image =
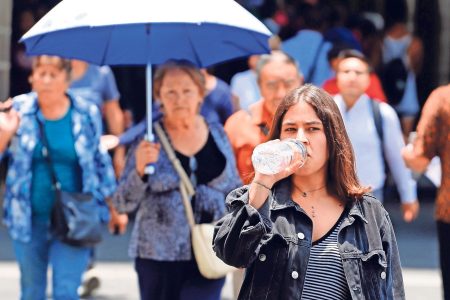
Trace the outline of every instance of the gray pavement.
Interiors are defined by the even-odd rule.
[[[421,213],[417,221],[411,224],[406,224],[402,221],[398,203],[392,203],[386,204],[395,228],[402,262],[407,300],[437,300],[442,299],[440,274],[438,268],[437,238],[433,218],[433,204],[429,201],[421,204]],[[127,245],[130,234],[129,230],[125,236],[111,236],[105,233],[105,240],[97,249],[98,264],[96,269],[101,279],[101,286],[96,295],[90,299],[105,300],[139,300],[137,281],[132,262],[127,256]],[[4,227],[0,227],[0,299],[5,300],[19,299],[19,272],[15,263],[10,240]],[[223,291],[223,299],[230,300],[235,299],[232,292],[231,281],[228,277],[227,282]]]

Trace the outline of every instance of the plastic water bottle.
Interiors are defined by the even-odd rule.
[[[252,157],[253,166],[257,172],[268,175],[272,175],[278,173],[299,160],[303,161],[300,167],[306,162],[307,156],[307,150],[303,143],[295,139],[286,139],[284,140],[276,140],[261,144],[256,147],[253,152]]]

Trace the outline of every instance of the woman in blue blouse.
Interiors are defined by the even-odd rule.
[[[47,268],[51,263],[53,271],[53,299],[78,299],[77,290],[89,258],[89,248],[68,246],[52,237],[49,229],[51,212],[55,200],[51,177],[50,167],[43,155],[42,133],[46,135],[55,172],[63,190],[71,192],[90,192],[98,199],[102,220],[108,220],[108,209],[104,200],[114,192],[115,188],[114,174],[109,156],[99,146],[101,131],[101,114],[95,105],[66,93],[70,80],[70,62],[59,57],[47,56],[34,57],[32,73],[29,78],[33,92],[18,96],[1,104],[0,123],[0,157],[10,153],[4,205],[5,223],[13,240],[14,249],[21,273],[21,299],[30,299],[37,300],[46,299]],[[43,124],[44,133],[40,131],[39,123]]]
[[[142,133],[130,150],[125,169],[117,190],[113,198],[113,202],[118,211],[123,213],[137,209],[137,215],[128,253],[135,259],[135,266],[138,276],[141,296],[142,300],[165,300],[188,299],[219,300],[224,278],[216,280],[208,280],[200,274],[191,250],[190,231],[179,189],[180,178],[158,141],[154,143],[146,142]],[[220,123],[209,123],[199,114],[205,93],[204,79],[199,70],[187,62],[172,61],[163,65],[156,71],[154,81],[154,95],[161,103],[163,117],[159,122],[169,139],[177,157],[194,185],[196,193],[192,201],[196,223],[207,223],[220,219],[225,213],[225,195],[232,189],[240,184],[235,165],[234,155]],[[145,166],[151,163],[155,165],[156,173],[149,175],[144,174]]]

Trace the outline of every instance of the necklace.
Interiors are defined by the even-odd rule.
[[[312,204],[311,209],[312,218],[315,218],[316,216],[316,214],[314,206]]]
[[[308,193],[314,192],[322,189],[326,187],[326,185],[323,186],[312,190],[306,191],[302,191],[299,187],[294,184],[294,186],[301,194],[305,199],[308,195]]]

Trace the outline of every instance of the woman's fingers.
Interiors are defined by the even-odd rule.
[[[12,108],[12,104],[13,102],[11,98],[8,98],[6,101],[2,102],[0,102],[0,112],[4,112],[8,111]]]
[[[159,144],[153,143],[143,140],[141,142],[136,150],[136,165],[138,169],[146,168],[144,167],[147,165],[153,163],[157,161],[159,156],[160,146]]]

